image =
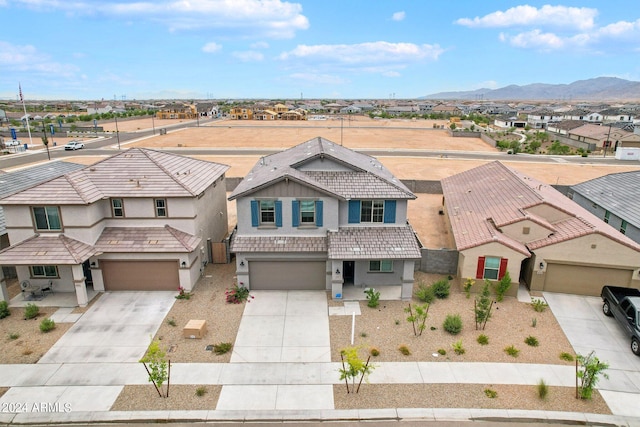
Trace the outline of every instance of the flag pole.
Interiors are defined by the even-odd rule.
[[[21,102],[22,102],[24,114],[25,116],[28,133],[30,145],[33,145],[32,138],[30,130],[29,122],[29,118],[26,111],[26,108],[21,88],[21,84],[19,82],[19,93]]]

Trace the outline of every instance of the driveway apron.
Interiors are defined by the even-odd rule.
[[[231,359],[232,364],[252,364],[239,372],[251,373],[251,366],[259,365],[261,369],[274,371],[271,383],[252,384],[250,378],[242,385],[228,385],[223,386],[217,407],[218,410],[281,409],[333,409],[333,393],[331,384],[311,385],[298,385],[284,384],[284,378],[275,372],[282,367],[281,363],[311,364],[331,362],[331,356],[327,299],[325,291],[254,291],[250,293],[256,297],[246,304],[236,339]]]

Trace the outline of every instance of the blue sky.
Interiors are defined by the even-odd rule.
[[[0,0],[0,99],[16,99],[19,81],[26,99],[44,99],[251,98],[412,98],[443,91],[502,87],[510,84],[567,83],[603,75],[640,81],[640,10],[633,1],[565,1],[561,3],[461,0],[454,2],[415,0],[291,0],[157,0],[151,1],[81,0]]]

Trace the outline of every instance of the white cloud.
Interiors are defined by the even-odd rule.
[[[243,62],[255,62],[264,60],[264,56],[261,52],[251,51],[237,51],[232,53],[232,57],[233,56]]]
[[[214,42],[209,42],[202,47],[202,51],[208,53],[214,53],[219,51],[222,49],[222,45],[219,44]]]
[[[486,15],[482,17],[468,18],[462,18],[455,21],[457,24],[469,27],[483,27],[487,28],[502,27],[529,26],[555,26],[565,28],[575,28],[581,30],[586,30],[594,27],[594,19],[598,13],[597,9],[545,5],[540,8],[527,5],[521,5],[509,9],[505,11],[497,11]]]
[[[53,61],[49,55],[38,51],[33,45],[16,45],[6,42],[0,41],[0,67],[7,70],[26,71],[30,71],[53,77],[58,76],[69,77],[75,74],[79,70],[74,64],[63,64]]]
[[[400,77],[401,75],[399,72],[395,71],[386,71],[382,72],[382,75],[388,77]]]
[[[406,15],[404,11],[401,11],[393,13],[392,18],[393,21],[400,21],[404,20]]]
[[[328,74],[304,73],[293,73],[288,76],[292,79],[303,82],[317,84],[338,85],[351,83],[349,80],[339,76]]]
[[[269,44],[268,43],[263,41],[260,41],[258,42],[253,43],[249,46],[253,49],[267,49],[269,48]]]
[[[309,21],[302,13],[302,6],[298,4],[280,0],[171,0],[120,2],[109,0],[98,2],[86,0],[71,1],[53,0],[15,0],[15,3],[40,11],[62,10],[72,15],[86,14],[107,16],[125,20],[130,19],[160,22],[171,30],[194,30],[206,28],[216,28],[228,30],[236,29],[248,33],[261,35],[274,38],[293,38],[297,31],[309,28]]]
[[[348,44],[326,45],[299,45],[291,51],[281,53],[279,58],[283,60],[296,59],[310,59],[316,61],[324,61],[349,65],[414,62],[424,59],[431,60],[437,60],[444,50],[438,45],[405,43],[392,43],[380,41],[374,42],[346,45]]]
[[[602,27],[598,30],[597,35],[601,37],[610,37],[614,38],[623,37],[636,37],[636,39],[640,37],[640,19],[633,22],[621,21],[607,25]]]

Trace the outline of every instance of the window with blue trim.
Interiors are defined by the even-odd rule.
[[[384,201],[380,200],[361,200],[360,222],[365,222],[382,223],[384,218]]]
[[[260,217],[259,215],[261,225],[271,225],[275,224],[275,200],[259,200]]]

